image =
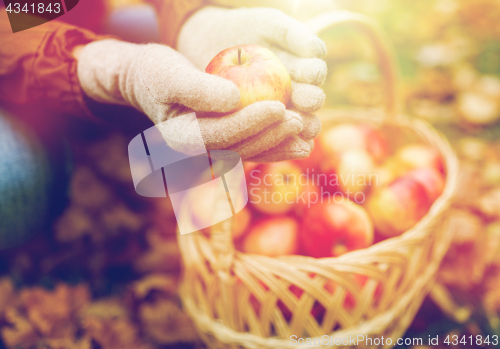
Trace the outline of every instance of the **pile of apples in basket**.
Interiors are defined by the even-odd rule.
[[[419,143],[413,143],[395,147],[389,136],[377,128],[359,124],[343,123],[322,132],[309,159],[264,164],[244,163],[248,190],[249,204],[235,216],[232,233],[236,248],[245,253],[266,255],[272,257],[297,254],[315,257],[335,257],[351,251],[364,248],[384,239],[400,235],[418,222],[428,211],[432,204],[442,193],[445,183],[443,161],[439,153],[430,146]]]

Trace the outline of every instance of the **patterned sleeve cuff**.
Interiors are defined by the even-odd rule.
[[[91,117],[93,116],[88,108],[84,98],[84,93],[80,86],[77,74],[77,60],[73,57],[72,52],[73,48],[80,45],[84,45],[90,42],[109,37],[95,34],[93,32],[73,26],[60,23],[54,30],[46,32],[36,52],[32,69],[35,79],[35,88],[42,93],[38,93],[52,108],[56,104],[57,110],[66,114]]]

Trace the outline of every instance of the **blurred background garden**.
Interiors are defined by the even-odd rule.
[[[176,238],[176,222],[169,199],[150,199],[137,196],[133,187],[127,155],[127,144],[134,134],[103,127],[98,130],[82,121],[76,121],[69,143],[73,153],[68,199],[50,226],[23,244],[0,252],[0,348],[204,348],[189,319],[182,310],[177,294],[181,260]],[[406,335],[412,338],[451,334],[492,336],[500,334],[500,0],[331,0],[335,8],[365,13],[378,22],[394,47],[401,76],[399,90],[403,111],[408,115],[426,120],[447,136],[461,160],[461,177],[458,196],[451,211],[453,240],[440,269],[436,286],[425,302]],[[323,37],[327,43],[329,73],[324,87],[327,97],[324,108],[347,106],[381,108],[384,102],[383,82],[371,44],[354,29],[338,27]],[[137,1],[122,3],[117,1],[108,5],[114,9],[141,4]]]

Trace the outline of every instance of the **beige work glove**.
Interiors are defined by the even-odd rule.
[[[128,43],[112,39],[107,39],[86,44],[79,55],[77,70],[79,80],[82,88],[89,97],[99,102],[132,106],[143,112],[156,124],[170,119],[168,130],[162,123],[158,126],[168,145],[175,150],[188,153],[194,138],[188,132],[183,132],[182,124],[173,124],[175,117],[194,111],[227,113],[237,107],[240,97],[238,88],[230,81],[201,71],[182,55],[168,46],[156,44],[141,45]],[[286,109],[282,103],[275,101],[263,101],[251,105],[237,112],[218,117],[196,116],[207,150],[227,149],[237,151],[244,160],[277,146],[291,135],[300,133],[304,127],[302,117],[297,113]]]
[[[319,86],[325,81],[327,70],[326,64],[322,59],[326,53],[326,48],[324,42],[308,30],[304,24],[290,17],[277,9],[265,8],[249,8],[229,9],[214,7],[205,7],[189,18],[182,28],[178,38],[177,49],[199,68],[204,69],[216,54],[227,48],[243,44],[257,44],[270,49],[277,55],[290,73],[292,80],[292,88],[290,108],[300,113],[303,123],[303,129],[299,136],[290,133],[286,140],[271,150],[251,159],[253,161],[277,161],[308,156],[312,148],[312,139],[318,135],[321,128],[321,122],[312,113],[321,107],[325,98],[325,94]]]

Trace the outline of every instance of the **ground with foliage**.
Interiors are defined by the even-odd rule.
[[[70,141],[75,155],[68,203],[64,211],[45,232],[41,232],[27,244],[4,252],[0,257],[0,348],[194,348],[203,347],[190,321],[183,312],[176,292],[180,269],[179,252],[175,237],[175,219],[168,199],[147,199],[138,197],[133,190],[126,151],[129,135],[104,127],[98,132],[82,132]],[[446,335],[500,335],[500,140],[500,20],[500,2],[493,0],[348,0],[336,0],[339,8],[367,13],[380,23],[395,47],[403,80],[400,87],[406,113],[429,121],[450,138],[461,160],[462,172],[459,195],[451,213],[455,238],[440,268],[436,291],[424,303],[406,336],[413,338],[439,335],[444,339]],[[328,97],[326,107],[345,105],[377,107],[383,104],[382,81],[377,69],[373,52],[366,40],[352,29],[339,29],[326,34],[329,74],[324,87]],[[472,347],[460,344],[456,347]]]

